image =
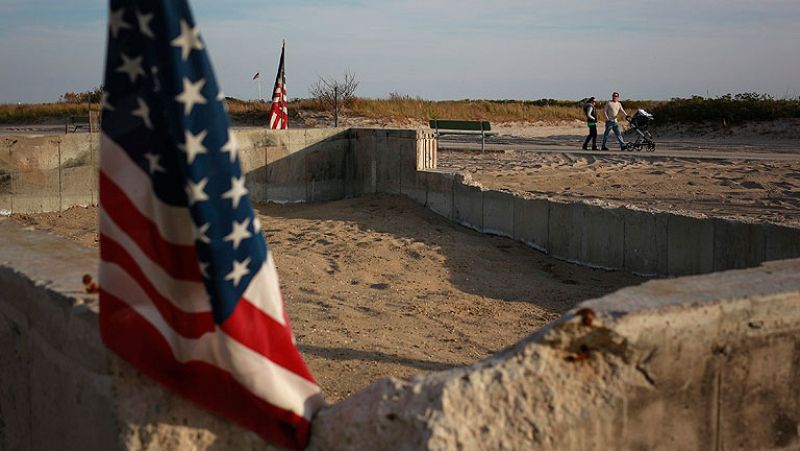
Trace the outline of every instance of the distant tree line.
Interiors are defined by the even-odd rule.
[[[651,113],[655,115],[657,120],[664,123],[677,122],[693,123],[706,122],[717,122],[725,124],[737,124],[750,121],[768,121],[789,118],[800,118],[800,98],[794,99],[775,99],[767,94],[749,93],[743,93],[734,95],[728,94],[714,98],[706,98],[699,96],[694,96],[690,98],[676,98],[653,105]]]
[[[100,103],[102,97],[103,89],[102,87],[97,87],[92,90],[80,92],[67,92],[60,96],[59,101],[61,103],[77,104],[82,103]]]

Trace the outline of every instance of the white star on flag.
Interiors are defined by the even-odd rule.
[[[161,156],[157,154],[145,153],[144,156],[148,160],[149,166],[149,172],[151,175],[157,172],[167,172],[160,164],[160,160]]]
[[[194,83],[192,83],[189,79],[184,77],[183,82],[183,91],[176,98],[176,100],[184,104],[185,114],[188,116],[191,112],[195,104],[206,104],[207,100],[202,96],[201,91],[206,82],[206,79],[201,79]]]
[[[248,194],[248,191],[245,187],[245,178],[246,177],[242,176],[237,179],[235,177],[231,179],[231,188],[228,192],[223,193],[222,198],[231,199],[233,204],[233,208],[238,208],[239,203],[242,197]]]
[[[132,27],[123,20],[124,9],[122,8],[116,11],[111,11],[109,15],[109,24],[112,36],[112,37],[116,39],[120,30],[123,29],[129,29]]]
[[[199,269],[205,280],[209,278],[208,272],[208,267],[210,266],[210,262],[203,262],[199,260],[198,259],[198,263]]]
[[[202,142],[205,138],[207,134],[207,130],[202,131],[196,135],[192,134],[189,130],[185,130],[185,143],[179,146],[187,155],[187,160],[189,164],[193,163],[197,155],[207,153],[207,149],[203,146]]]
[[[204,48],[199,36],[199,30],[197,27],[191,28],[185,20],[181,20],[180,24],[181,30],[180,35],[171,41],[171,45],[177,47],[181,47],[182,60],[187,60],[192,49],[201,50]]]
[[[139,27],[141,33],[148,38],[155,39],[155,35],[150,28],[150,21],[153,19],[154,15],[153,13],[147,14],[140,14],[138,11],[136,14]]]
[[[238,248],[241,242],[245,239],[252,237],[252,234],[247,230],[249,226],[250,222],[250,218],[246,218],[242,223],[235,221],[233,223],[233,229],[231,233],[223,238],[224,241],[233,241],[233,246],[234,250]]]
[[[107,92],[103,92],[102,94],[101,101],[102,109],[110,111],[114,111],[115,109],[109,102],[109,93]]]
[[[237,157],[239,148],[238,143],[236,136],[230,128],[228,131],[228,139],[226,143],[221,147],[221,152],[230,152],[230,161],[233,163]]]
[[[137,96],[137,101],[139,108],[131,112],[132,116],[140,117],[143,121],[145,125],[148,129],[153,129],[153,126],[149,116],[150,112],[147,103],[143,100]]]
[[[226,275],[225,280],[233,280],[234,286],[238,286],[241,280],[241,278],[250,273],[248,267],[252,257],[248,257],[241,262],[234,260],[233,263],[233,268],[232,272]]]
[[[126,73],[129,77],[131,82],[134,84],[138,75],[145,76],[145,73],[141,65],[143,59],[141,56],[133,58],[129,57],[125,54],[121,53],[121,57],[123,60],[123,64],[116,69],[117,72]]]
[[[210,227],[210,223],[207,223],[202,226],[195,228],[195,236],[196,240],[206,243],[210,243],[211,241],[209,237],[206,234]]]
[[[192,205],[198,202],[204,201],[209,199],[208,195],[204,191],[206,186],[208,182],[208,178],[204,178],[199,183],[195,183],[190,180],[187,182],[186,189],[186,193],[189,201],[189,205]]]

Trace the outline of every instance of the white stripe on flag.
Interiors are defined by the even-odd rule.
[[[196,339],[189,339],[181,336],[165,322],[158,311],[138,284],[123,272],[118,274],[113,284],[104,285],[103,289],[127,304],[156,328],[169,345],[176,360],[182,362],[199,361],[211,364],[228,372],[256,396],[280,408],[291,411],[298,415],[310,420],[312,413],[324,403],[318,386],[274,363],[260,354],[246,347],[217,328],[215,332],[206,334]]]
[[[125,151],[105,134],[101,133],[101,143],[100,164],[102,172],[121,188],[141,213],[148,217],[157,227],[164,240],[175,244],[186,245],[194,245],[194,234],[186,232],[194,230],[194,225],[187,208],[183,207],[175,207],[165,204],[154,196],[150,177],[137,165],[130,158]]]
[[[242,296],[258,309],[268,315],[274,320],[284,326],[287,326],[284,317],[282,296],[280,292],[278,276],[272,255],[272,253],[268,251],[266,260],[258,272],[253,278]]]
[[[109,218],[102,208],[99,217],[100,229],[105,236],[114,241],[126,250],[159,293],[166,298],[176,307],[187,312],[205,312],[210,311],[210,302],[208,294],[203,283],[178,280],[173,278],[147,256],[133,240]],[[106,263],[101,261],[101,265]]]

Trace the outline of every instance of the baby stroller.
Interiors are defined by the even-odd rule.
[[[626,143],[625,150],[630,151],[641,151],[643,148],[651,152],[655,150],[656,144],[653,140],[652,136],[648,130],[649,123],[653,121],[654,119],[653,115],[642,109],[638,109],[634,115],[629,117],[628,120],[633,130],[637,133],[637,137],[635,141],[630,143]]]

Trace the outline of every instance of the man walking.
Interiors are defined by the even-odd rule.
[[[617,121],[617,117],[620,112],[624,114],[627,118],[627,114],[619,101],[619,92],[613,92],[611,101],[607,102],[604,108],[604,113],[606,117],[604,135],[602,141],[602,150],[609,150],[606,145],[609,132],[613,130],[614,133],[620,145],[621,150],[625,150],[625,141],[621,135]]]
[[[597,115],[595,107],[596,102],[594,97],[590,97],[584,107],[584,112],[589,130],[589,134],[586,138],[581,149],[586,150],[590,139],[592,143],[592,150],[597,150],[596,142],[597,138],[597,130],[596,126],[597,120]]]

